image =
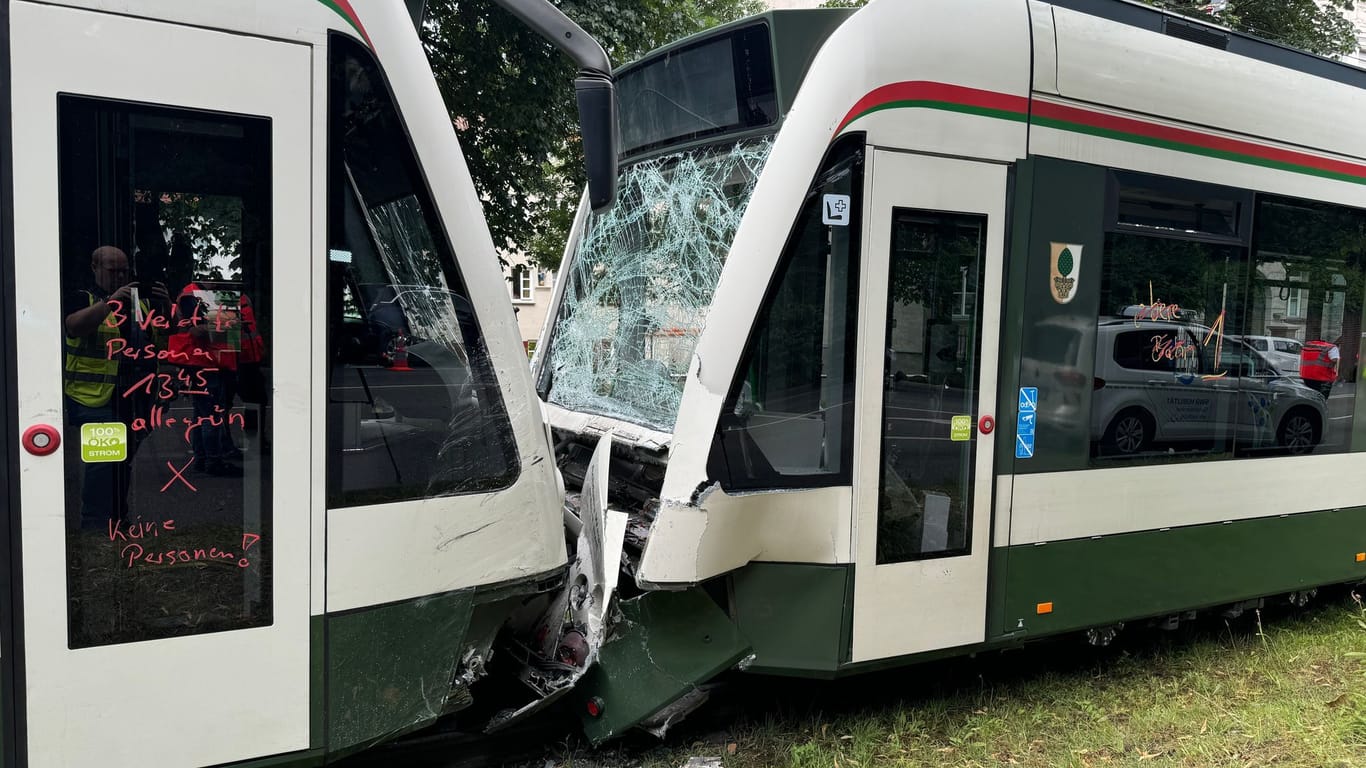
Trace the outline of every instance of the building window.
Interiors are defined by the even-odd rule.
[[[1304,310],[1306,290],[1302,289],[1291,289],[1287,299],[1286,318],[1304,318]]]
[[[512,268],[512,279],[513,297],[515,301],[524,302],[530,302],[534,299],[531,270],[525,265],[517,265]]]

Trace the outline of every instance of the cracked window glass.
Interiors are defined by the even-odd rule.
[[[725,147],[679,153],[635,164],[621,173],[619,202],[612,210],[589,219],[566,276],[569,281],[549,351],[548,366],[551,378],[547,399],[568,409],[614,417],[667,432],[673,429],[687,368],[705,320],[725,257],[772,144],[769,136]]]
[[[329,343],[328,454],[327,477],[328,502],[334,508],[493,490],[511,485],[519,472],[515,444],[489,357],[458,269],[380,71],[365,49],[339,36],[333,38],[328,277]]]

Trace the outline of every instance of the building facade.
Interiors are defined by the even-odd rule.
[[[530,263],[520,254],[505,255],[507,263],[503,271],[517,318],[521,338],[529,352],[533,349],[544,325],[553,294],[556,276],[554,272]]]

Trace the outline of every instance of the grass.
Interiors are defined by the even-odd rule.
[[[1232,620],[1212,618],[1171,633],[1129,629],[1115,647],[1095,651],[1066,638],[1016,651],[911,668],[832,683],[772,681],[747,694],[724,726],[737,751],[724,759],[726,767],[856,768],[918,766],[1303,766],[1307,768],[1366,768],[1366,607],[1355,597],[1333,597],[1315,609],[1299,612],[1271,608]],[[647,766],[679,766],[691,755],[723,754],[724,743],[679,733],[665,746],[629,761]],[[736,688],[755,689],[754,679],[744,678]]]

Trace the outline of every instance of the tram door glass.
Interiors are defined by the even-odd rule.
[[[65,339],[57,353],[63,356],[67,605],[70,648],[81,648],[268,625],[272,622],[270,430],[271,253],[270,124],[266,119],[129,104],[64,95],[59,98],[61,308]]]
[[[978,398],[982,308],[978,297],[983,275],[986,217],[896,208],[893,214],[884,359],[881,464],[878,504],[877,562],[881,564],[963,554],[969,548],[976,435],[973,426]]]

